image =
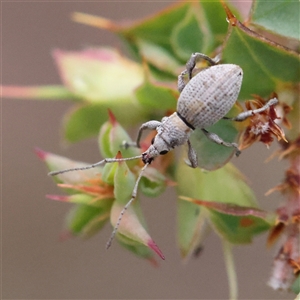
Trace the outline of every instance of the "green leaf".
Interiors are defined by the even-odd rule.
[[[109,218],[109,212],[111,207],[112,201],[108,199],[107,201],[103,201],[102,206],[98,207],[82,204],[75,205],[70,211],[67,216],[66,221],[68,229],[75,235],[80,235],[83,237],[90,237],[102,228]]]
[[[185,2],[173,5],[155,15],[138,22],[128,25],[121,24],[99,17],[78,13],[74,14],[74,19],[78,22],[103,28],[119,34],[122,39],[127,42],[128,46],[137,57],[145,59],[163,72],[167,71],[177,75],[177,68],[179,63],[185,63],[192,53],[197,51],[211,52],[216,47],[221,44],[227,29],[226,17],[221,5],[219,2],[212,1],[204,2]]]
[[[131,250],[137,255],[141,255],[141,249],[145,249],[142,247],[138,247],[138,244],[146,246],[153,250],[163,259],[165,258],[160,250],[151,238],[145,228],[143,215],[142,214],[138,202],[132,203],[122,214],[122,220],[120,222],[119,218],[124,207],[132,198],[133,189],[134,189],[136,181],[136,177],[130,170],[125,162],[118,162],[114,178],[114,194],[116,199],[111,210],[111,222],[114,227],[119,221],[119,225],[116,237],[121,240],[123,245],[127,244],[127,248]],[[110,239],[109,245],[110,247],[111,240]],[[142,251],[143,255],[146,252]]]
[[[207,201],[211,201],[234,204],[247,207],[257,207],[254,195],[241,174],[233,165],[229,164],[220,169],[210,172],[202,172],[199,168],[193,169],[187,166],[181,161],[180,161],[176,176],[178,184],[178,195]],[[266,221],[260,218],[252,216],[237,216],[227,215],[214,210],[208,210],[201,207],[197,208],[194,203],[183,204],[179,202],[179,236],[180,248],[182,253],[190,253],[194,250],[193,246],[199,244],[199,240],[195,241],[199,236],[199,226],[205,223],[201,218],[208,218],[215,229],[223,238],[233,243],[241,243],[250,242],[253,236],[263,231],[267,230],[270,226]]]
[[[138,100],[140,104],[146,108],[154,110],[157,114],[157,110],[163,112],[170,109],[175,109],[177,101],[178,96],[178,92],[171,88],[167,86],[157,84],[150,81],[147,78],[144,83],[139,87],[137,89],[135,93]]]
[[[177,238],[181,255],[184,259],[189,256],[197,249],[198,245],[202,242],[204,233],[207,228],[206,219],[204,211],[201,207],[191,202],[183,201],[179,199],[177,206]],[[177,167],[175,176],[177,183],[177,194],[187,196],[193,198],[197,198],[203,186],[199,183],[199,174],[201,171],[199,168],[195,169],[188,167],[181,158]]]
[[[144,172],[140,182],[139,187],[143,194],[150,197],[156,197],[162,193],[165,190],[166,186],[166,179],[164,175],[163,175],[156,169],[148,166],[146,170]]]
[[[300,36],[299,18],[300,6],[299,1],[292,0],[278,1],[273,1],[257,0],[253,2],[251,22],[273,32],[281,35],[299,40]]]
[[[125,161],[116,163],[117,165],[114,178],[114,193],[116,200],[119,204],[125,205],[131,198],[132,193],[135,185],[136,180],[136,176],[131,172],[126,163]]]
[[[250,216],[244,217],[240,217],[222,214],[215,211],[210,211],[210,220],[213,222],[214,226],[218,233],[228,241],[234,244],[251,243],[253,236],[263,232],[269,229],[270,225],[266,221],[256,217]]]
[[[135,44],[135,40],[141,39],[157,46],[161,47],[167,51],[171,56],[175,58],[177,57],[173,54],[173,50],[170,44],[170,36],[173,29],[186,13],[189,9],[190,3],[181,3],[173,5],[157,14],[147,19],[127,27],[121,28],[118,33],[123,37],[131,44]]]
[[[190,201],[204,207],[210,211],[210,219],[221,233],[221,235],[225,236],[226,240],[232,243],[237,243],[237,236],[238,238],[238,243],[251,243],[252,235],[257,234],[270,228],[270,226],[274,224],[276,219],[276,215],[272,213],[272,214],[253,207],[249,207],[228,203],[224,203],[194,199],[184,197],[180,197],[181,199]]]
[[[223,54],[223,59],[225,63],[234,63],[242,67],[244,74],[243,82],[239,98],[242,99],[249,99],[253,93],[264,97],[268,96],[272,92],[280,93],[280,91],[288,87],[293,88],[293,84],[299,83],[300,73],[300,59],[298,54],[284,47],[264,38],[243,25],[239,21],[235,20],[236,24],[232,28],[231,32],[225,44]]]
[[[177,238],[182,259],[183,258],[187,258],[195,252],[200,244],[203,242],[207,229],[209,229],[209,226],[206,220],[205,214],[203,212],[200,207],[195,204],[186,201],[178,200],[177,211],[178,216],[177,227]],[[177,189],[180,191],[180,187]]]
[[[48,152],[46,152],[40,149],[36,148],[35,151],[38,157],[43,161],[44,161],[50,171],[55,171],[73,168],[76,167],[84,167],[90,164],[79,161],[75,161],[65,157],[61,156]],[[102,170],[102,167],[97,167],[95,168],[86,170],[83,172],[78,171],[76,172],[67,172],[53,177],[54,180],[68,184],[76,184],[81,183],[93,178],[97,177]]]
[[[73,143],[88,138],[92,137],[98,134],[100,128],[103,123],[107,121],[108,109],[112,110],[118,120],[125,126],[133,125],[137,124],[146,119],[147,113],[141,107],[138,103],[128,102],[129,103],[108,102],[98,104],[84,104],[75,106],[65,115],[64,120],[64,135],[66,140]]]
[[[77,96],[82,98],[89,102],[100,103],[109,101],[128,102],[132,100],[134,89],[142,83],[143,79],[143,72],[141,66],[134,62],[120,55],[116,50],[102,48],[89,49],[79,52],[69,52],[58,50],[54,51],[54,57],[65,85],[69,90]]]
[[[226,147],[222,145],[218,145],[207,138],[201,129],[196,129],[192,134],[190,138],[191,143],[193,147],[197,154],[198,166],[206,170],[215,170],[221,167],[227,163],[231,158],[234,154],[235,150],[233,147]],[[240,134],[240,130],[241,128],[239,123],[228,120],[220,120],[215,124],[207,128],[208,131],[216,134],[226,142],[237,142]],[[228,114],[228,116],[234,117],[241,111],[238,107],[234,107]]]
[[[120,150],[122,157],[127,158],[137,156],[141,154],[140,149],[136,147],[124,147],[122,143],[126,142],[130,144],[133,142],[132,140],[124,128],[120,124],[116,119],[114,115],[109,111],[109,120],[101,127],[98,139],[98,143],[102,156],[107,158],[111,157],[115,157]],[[128,161],[128,165],[132,165],[131,162]]]
[[[27,87],[19,86],[1,86],[1,95],[2,97],[22,99],[26,99],[47,100],[60,100],[65,99],[78,101],[79,99],[72,93],[68,89],[63,86],[55,85],[49,85],[45,86],[25,86]]]
[[[180,57],[183,61],[187,61],[190,57],[191,53],[198,52],[205,52],[204,48],[205,46],[204,41],[205,43],[205,35],[201,27],[201,22],[199,22],[199,7],[195,5],[196,6],[191,5],[187,13],[183,18],[179,19],[177,23],[172,32],[171,39],[171,44],[173,47],[174,51],[178,57]]]
[[[139,50],[140,56],[147,61],[150,65],[155,67],[160,70],[164,73],[168,73],[175,77],[177,76],[177,70],[179,69],[180,65],[178,61],[172,56],[170,54],[167,50],[159,45],[150,42],[142,39],[141,38],[137,38],[136,40],[136,44]]]
[[[190,7],[185,16],[179,19],[177,24],[172,31],[171,38],[171,43],[174,53],[185,62],[190,58],[191,54],[195,52],[210,53],[218,46],[222,43],[227,30],[228,25],[226,21],[226,15],[220,2],[212,1],[200,1],[198,2],[190,3]]]
[[[300,275],[298,275],[292,285],[291,290],[296,294],[298,294],[297,298],[295,299],[298,300],[300,299]]]
[[[155,259],[154,258],[153,253],[150,249],[150,248],[140,243],[134,241],[121,234],[119,234],[118,237],[118,242],[126,249],[130,251],[136,255],[145,259],[147,259],[155,263]]]

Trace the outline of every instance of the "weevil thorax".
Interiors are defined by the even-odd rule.
[[[171,150],[178,146],[182,145],[186,143],[192,131],[192,129],[185,124],[175,111],[171,116],[162,118],[161,125],[156,128],[157,133],[155,137],[153,138],[152,143],[148,149],[142,154],[142,159],[144,163],[151,163],[155,157],[166,154]]]
[[[177,111],[186,122],[195,128],[204,128],[214,124],[226,115],[235,103],[238,97],[242,83],[243,71],[239,66],[232,64],[221,64],[219,65],[211,66],[201,71],[190,80],[184,88],[179,97],[177,107]]]

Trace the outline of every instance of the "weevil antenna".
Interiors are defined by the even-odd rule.
[[[86,167],[78,167],[67,169],[62,170],[58,171],[52,171],[48,173],[49,176],[53,176],[61,174],[68,172],[75,171],[91,169],[103,164],[110,163],[126,161],[133,160],[137,159],[142,158],[142,155],[126,158],[109,158],[103,159],[103,160],[93,164],[85,166]]]
[[[143,168],[142,168],[138,177],[135,184],[132,194],[131,198],[124,207],[120,213],[116,224],[110,237],[107,243],[106,244],[106,249],[109,249],[116,234],[124,214],[128,208],[135,199],[137,194],[138,186],[141,178],[146,168],[148,167],[149,163],[146,163]]]

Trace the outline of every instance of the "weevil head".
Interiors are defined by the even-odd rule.
[[[145,164],[147,163],[151,163],[154,159],[156,157],[160,155],[164,155],[168,153],[169,151],[173,149],[172,147],[168,146],[168,144],[163,140],[159,134],[157,134],[152,140],[150,147],[142,154],[142,159]]]

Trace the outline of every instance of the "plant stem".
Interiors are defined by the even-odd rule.
[[[232,244],[231,244],[223,239],[223,247],[225,263],[227,272],[229,287],[229,299],[233,300],[237,300],[238,294],[237,278],[236,273],[233,256],[232,249]]]

